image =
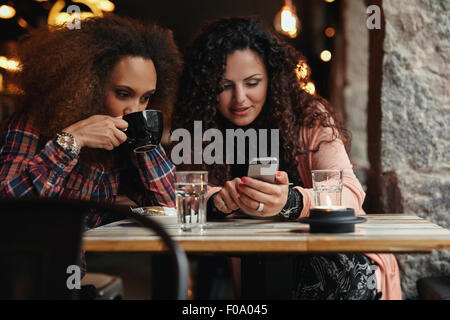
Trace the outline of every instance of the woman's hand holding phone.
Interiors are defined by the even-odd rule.
[[[242,183],[241,178],[236,178],[226,182],[224,186],[220,191],[214,198],[214,204],[217,209],[224,213],[228,214],[240,208],[239,204],[239,200],[238,185]]]
[[[278,171],[275,177],[275,183],[270,183],[249,177],[244,177],[241,179],[242,183],[238,185],[239,203],[239,208],[249,214],[261,217],[269,217],[277,215],[282,210],[286,203],[289,191],[289,179],[287,173],[283,171]],[[262,210],[257,210],[262,208]]]
[[[226,182],[224,186],[221,190],[214,198],[214,204],[219,211],[228,214],[239,209],[248,214],[264,217],[276,216],[284,207],[288,198],[289,188],[289,179],[286,172],[278,171],[278,159],[273,157],[267,158],[255,158],[250,161],[247,177],[237,178]]]

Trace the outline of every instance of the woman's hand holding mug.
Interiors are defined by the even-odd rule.
[[[86,119],[79,121],[64,129],[61,131],[71,133],[80,149],[84,147],[104,149],[111,151],[127,140],[127,135],[122,131],[128,129],[128,123],[122,119],[104,115],[95,115]]]

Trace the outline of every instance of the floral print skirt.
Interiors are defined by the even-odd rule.
[[[299,300],[375,300],[381,298],[381,292],[377,294],[375,272],[378,266],[374,263],[366,256],[362,254],[333,254],[331,255],[300,255],[295,257],[294,262],[294,283],[293,298]]]

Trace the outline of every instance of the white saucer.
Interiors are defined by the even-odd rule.
[[[156,206],[151,207],[147,207],[129,208],[134,212],[150,218],[154,220],[163,225],[175,225],[178,223],[177,214],[175,208]],[[159,212],[152,214],[152,211]]]
[[[177,216],[158,215],[147,215],[147,217],[148,217],[163,225],[175,225],[178,223]]]

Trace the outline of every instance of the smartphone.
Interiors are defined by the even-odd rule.
[[[255,178],[267,182],[271,183],[275,183],[275,177],[278,170],[279,164],[278,159],[274,157],[264,157],[260,158],[254,158],[250,160],[248,171],[248,177]]]

